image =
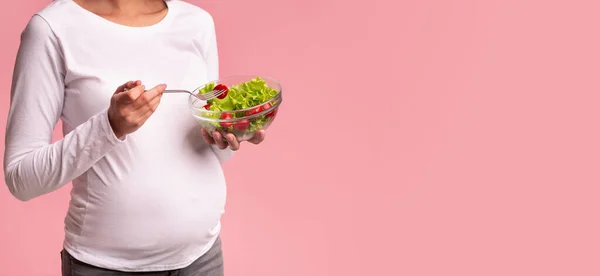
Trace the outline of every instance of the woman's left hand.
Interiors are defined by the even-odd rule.
[[[217,145],[218,148],[223,149],[229,148],[234,151],[238,150],[240,147],[240,143],[233,134],[229,133],[226,136],[224,140],[222,134],[217,131],[213,132],[213,136],[211,137],[206,129],[201,129],[202,135],[206,143],[210,145]],[[261,130],[256,133],[254,137],[247,141],[248,142],[254,144],[260,144],[265,138],[265,131]]]

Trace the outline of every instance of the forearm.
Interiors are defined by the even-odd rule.
[[[38,145],[32,140],[25,138],[23,133],[19,133],[19,128],[8,128],[7,135],[7,144],[5,154],[5,180],[11,193],[17,198],[23,201],[51,192],[65,185],[85,172],[120,142],[112,131],[105,111],[101,112],[76,128],[62,139],[52,144]]]

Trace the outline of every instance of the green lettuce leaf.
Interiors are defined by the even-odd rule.
[[[266,82],[259,77],[257,77],[246,82],[229,87],[228,95],[223,99],[212,99],[207,102],[211,105],[211,110],[220,111],[234,111],[253,107],[264,103],[273,97],[277,94],[277,90],[268,86]],[[206,93],[213,90],[216,84],[212,83],[210,85],[206,85],[199,93]]]
[[[272,98],[279,92],[276,89],[269,87],[267,83],[259,77],[257,77],[246,82],[231,86],[227,95],[224,99],[219,99],[215,98],[207,101],[210,106],[210,111],[217,111],[221,112],[226,111],[235,111],[254,107],[265,103]],[[250,120],[250,125],[245,132],[254,132],[263,128],[263,126],[271,120],[271,119],[263,117],[255,118]],[[202,94],[212,91],[216,85],[215,83],[210,83],[198,91]],[[215,114],[206,114],[206,113],[201,116],[218,119],[219,115]],[[237,113],[231,112],[234,113],[234,117],[241,117],[246,116],[242,113]],[[212,124],[221,130],[223,127],[217,123]]]

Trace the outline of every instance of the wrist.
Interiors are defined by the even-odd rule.
[[[126,135],[116,126],[118,125],[114,120],[112,117],[110,112],[107,112],[108,117],[108,121],[112,131],[116,138],[123,140],[123,137]]]

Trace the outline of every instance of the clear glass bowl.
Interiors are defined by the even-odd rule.
[[[206,102],[199,99],[192,95],[189,98],[189,103],[192,114],[202,127],[209,131],[211,137],[216,130],[224,136],[228,133],[234,134],[239,141],[245,141],[251,139],[255,135],[257,131],[267,129],[275,119],[280,105],[282,101],[282,91],[281,86],[278,81],[268,77],[247,75],[241,76],[233,76],[210,82],[194,90],[196,94],[207,85],[212,84],[216,85],[223,84],[230,88],[258,77],[265,81],[268,86],[277,91],[277,94],[270,99],[264,102],[249,108],[232,111],[212,111],[205,108]]]

